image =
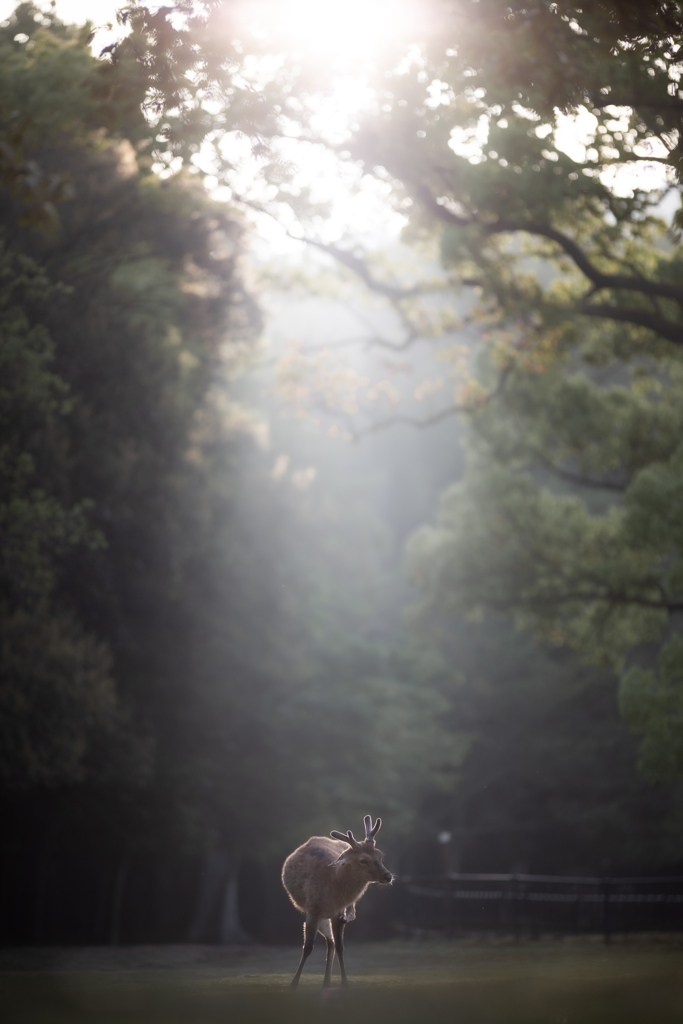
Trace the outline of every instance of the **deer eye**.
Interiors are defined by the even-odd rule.
[[[361,858],[360,861],[361,864],[366,865],[368,864],[368,860],[365,858]]]

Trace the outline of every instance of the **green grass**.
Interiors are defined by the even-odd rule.
[[[683,1021],[683,938],[619,940],[607,948],[595,939],[513,941],[404,941],[347,947],[347,964],[353,985],[343,994],[336,974],[334,991],[322,998],[323,949],[317,949],[309,961],[297,994],[287,988],[299,957],[296,949],[214,950],[203,959],[171,949],[141,952],[127,951],[123,970],[106,950],[88,957],[85,952],[63,957],[56,971],[0,970],[1,1019],[7,1024],[212,1024],[219,1021],[252,1024],[346,1024],[352,1016],[355,1024],[447,1024],[665,1024]]]

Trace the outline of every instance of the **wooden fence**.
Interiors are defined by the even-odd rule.
[[[397,878],[394,909],[397,922],[412,933],[438,932],[450,935],[471,931],[489,931],[520,935],[587,933],[601,933],[607,943],[614,933],[666,931],[683,931],[683,876],[653,877],[574,877],[516,874],[454,874]]]

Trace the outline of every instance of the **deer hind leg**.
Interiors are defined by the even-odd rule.
[[[345,966],[343,937],[346,920],[345,914],[341,914],[336,918],[332,919],[332,928],[334,943],[340,966],[342,987],[346,987],[348,983]]]
[[[335,947],[331,927],[331,923],[329,919],[325,919],[318,924],[318,931],[326,938],[327,951],[325,975],[323,984],[323,988],[331,988],[331,975],[335,954]]]
[[[295,975],[291,983],[291,988],[296,989],[306,961],[312,952],[319,923],[318,919],[307,913],[304,926],[304,945],[301,959]]]

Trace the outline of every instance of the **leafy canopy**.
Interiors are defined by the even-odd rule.
[[[665,216],[679,187],[682,93],[679,88],[682,13],[676,4],[458,4],[450,38],[432,39],[413,73],[395,79],[405,104],[384,117],[383,134],[360,133],[359,151],[388,167],[413,199],[412,231],[439,233],[443,263],[454,281],[474,281],[474,315],[486,339],[479,372],[486,388],[471,405],[471,467],[466,480],[445,495],[437,525],[423,530],[412,542],[409,567],[429,606],[507,611],[551,641],[568,646],[622,673],[622,709],[631,723],[646,734],[643,763],[653,776],[681,772],[676,722],[680,712],[674,667],[678,659],[677,616],[683,605],[680,520],[681,464],[680,438],[682,310],[681,247]],[[588,137],[580,143],[567,137],[566,111],[576,114]],[[631,169],[661,166],[658,188]],[[434,100],[415,103],[421,76]],[[652,664],[661,645],[662,676]]]

